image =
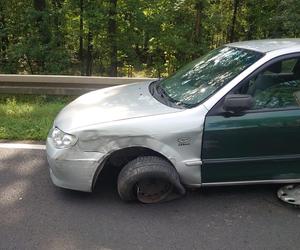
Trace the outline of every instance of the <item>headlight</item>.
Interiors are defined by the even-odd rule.
[[[72,146],[76,143],[77,139],[74,135],[72,135],[65,133],[57,128],[54,128],[51,134],[51,137],[55,145],[55,147],[62,149],[63,148],[68,148]]]

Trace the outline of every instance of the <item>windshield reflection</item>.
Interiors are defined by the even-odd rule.
[[[244,70],[263,56],[263,54],[253,51],[229,47],[222,47],[212,51],[208,54],[192,62],[179,70],[172,76],[163,80],[159,83],[168,97],[176,103],[185,105],[189,107],[192,107],[197,105],[221,87],[229,82]]]

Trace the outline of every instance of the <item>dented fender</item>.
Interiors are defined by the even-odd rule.
[[[195,116],[195,119],[186,120],[186,113],[176,114],[182,116],[178,121],[177,126],[173,126],[174,131],[170,131],[170,128],[168,120],[173,119],[173,114],[143,118],[144,119],[133,119],[90,126],[77,133],[78,139],[78,147],[85,152],[98,152],[105,156],[103,159],[107,159],[111,154],[117,151],[128,148],[139,147],[149,149],[161,154],[169,160],[174,166],[179,174],[183,184],[190,186],[199,186],[201,183],[201,161],[200,157],[201,153],[202,137],[202,133],[204,121],[204,117]],[[100,169],[102,167],[101,162],[99,162]],[[150,124],[157,124],[157,126],[153,126]],[[149,119],[149,121],[144,120]]]

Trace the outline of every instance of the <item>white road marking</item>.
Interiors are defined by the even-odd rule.
[[[46,146],[44,145],[30,144],[14,143],[0,143],[0,148],[5,149],[30,149],[45,150],[46,148]]]

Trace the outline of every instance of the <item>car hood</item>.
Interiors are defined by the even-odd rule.
[[[141,83],[136,83],[107,88],[91,92],[83,95],[78,98],[65,107],[59,114],[55,120],[54,125],[66,132],[70,131],[77,128],[102,123],[127,119],[171,113],[183,111],[180,109],[169,107],[161,103],[154,98],[149,91],[149,86],[150,82],[143,82]]]

